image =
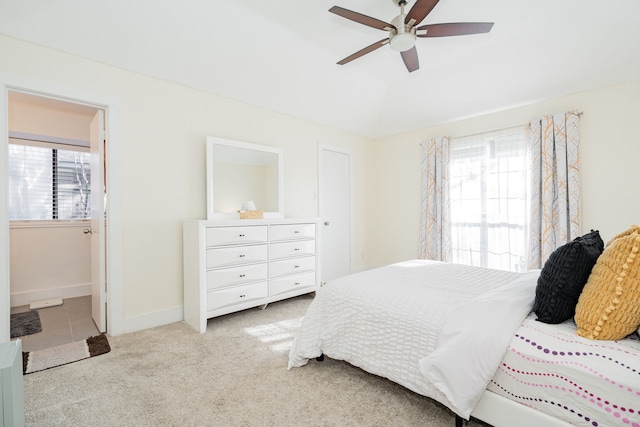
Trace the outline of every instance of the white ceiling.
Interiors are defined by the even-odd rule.
[[[386,33],[327,12],[333,4],[388,22],[400,12],[391,0],[318,0],[296,1],[270,0],[110,0],[102,3],[92,0],[0,0],[0,33],[140,73],[172,81],[282,113],[368,137],[380,137],[621,82],[640,79],[640,0],[544,0],[528,1],[506,0],[442,0],[422,23],[489,21],[496,23],[489,34],[417,40],[420,69],[408,74],[399,54],[385,46],[346,65],[336,65],[337,61],[385,37]]]

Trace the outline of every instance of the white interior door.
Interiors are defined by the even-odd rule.
[[[98,110],[90,125],[91,167],[91,265],[92,287],[92,317],[100,332],[106,332],[106,293],[105,260],[105,201],[104,153],[105,143],[104,110]]]
[[[319,147],[319,215],[321,219],[321,282],[326,283],[331,280],[351,273],[351,207],[352,203],[351,188],[351,153],[347,150],[322,144]]]

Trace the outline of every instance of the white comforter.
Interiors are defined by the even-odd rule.
[[[289,369],[305,365],[309,359],[325,354],[329,357],[346,361],[371,373],[388,378],[418,393],[438,400],[464,418],[468,418],[498,366],[514,332],[531,310],[539,271],[519,273],[425,260],[415,260],[366,271],[335,280],[318,290],[295,337],[289,356]]]

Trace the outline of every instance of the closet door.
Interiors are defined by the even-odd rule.
[[[319,147],[319,207],[321,242],[321,282],[326,283],[331,280],[351,273],[352,224],[351,219],[352,194],[351,187],[351,153],[347,150],[322,144]]]

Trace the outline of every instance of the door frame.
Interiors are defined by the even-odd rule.
[[[91,258],[91,311],[94,322],[101,333],[107,332],[106,317],[106,299],[107,295],[106,284],[106,249],[104,233],[108,222],[108,215],[105,219],[105,208],[104,204],[106,192],[105,179],[105,146],[107,142],[105,132],[106,127],[105,110],[97,109],[90,123],[89,135],[91,174],[90,209],[91,213],[90,224]],[[94,177],[100,178],[96,181]]]
[[[118,100],[113,97],[71,89],[0,73],[0,170],[8,171],[8,141],[9,137],[8,120],[8,96],[11,91],[25,92],[37,96],[54,98],[73,103],[88,105],[105,111],[106,137],[109,145],[106,155],[106,183],[109,190],[106,206],[108,222],[106,237],[106,257],[109,261],[106,267],[106,274],[108,282],[107,305],[107,328],[109,335],[118,335],[124,332],[123,295],[122,223],[119,196],[121,187],[119,170],[114,165],[119,164],[120,148],[118,110]],[[7,190],[4,197],[0,197],[0,272],[0,302],[0,339],[0,343],[10,341],[10,260],[8,202]],[[8,188],[8,172],[0,173],[0,188]]]
[[[323,183],[323,151],[331,151],[347,155],[349,156],[349,219],[349,258],[349,272],[353,273],[354,251],[355,246],[354,243],[354,202],[353,153],[351,149],[323,143],[318,143],[318,216],[321,221],[321,227],[323,226],[324,220],[321,216],[322,201],[321,194],[322,194],[321,190]],[[320,272],[320,280],[323,284],[322,272]]]

